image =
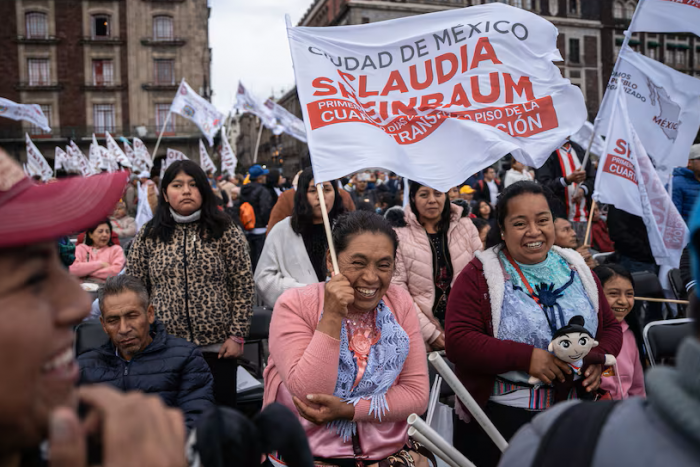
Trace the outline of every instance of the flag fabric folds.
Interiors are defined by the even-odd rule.
[[[106,144],[110,159],[114,160],[119,163],[122,167],[126,167],[131,168],[132,164],[131,160],[127,157],[125,153],[119,146],[109,132],[105,132]]]
[[[664,32],[693,33],[700,36],[700,0],[641,0],[637,7],[638,11],[630,27],[630,32]]]
[[[40,106],[36,104],[24,104],[16,103],[8,99],[0,98],[0,117],[3,117],[18,121],[21,120],[27,121],[39,127],[44,131],[49,132],[51,131],[47,118],[43,113]]]
[[[222,173],[227,173],[229,177],[235,174],[236,167],[238,162],[235,154],[230,145],[226,136],[225,131],[222,131],[221,161],[221,169]]]
[[[611,96],[616,88],[621,85],[629,112],[629,117],[635,130],[643,145],[663,179],[668,178],[674,168],[687,166],[689,150],[698,132],[700,125],[700,80],[675,70],[659,62],[637,53],[628,47],[620,51],[617,72],[611,78],[608,86]],[[599,136],[607,136],[607,132],[615,105],[614,99],[605,98],[596,119]]]
[[[39,176],[44,181],[46,181],[53,177],[53,170],[44,157],[33,143],[28,134],[25,135],[27,158],[26,169],[30,176]]]
[[[133,138],[134,150],[135,156],[144,162],[147,166],[149,171],[153,168],[153,162],[150,154],[145,144],[137,137]]]
[[[598,202],[612,205],[631,214],[642,217],[645,224],[651,248],[657,264],[675,268],[679,267],[681,254],[689,238],[687,226],[678,212],[635,131],[628,113],[627,101],[621,87],[615,91],[606,141],[606,149],[599,162],[595,185],[594,199]]]
[[[211,147],[213,144],[213,137],[223,124],[225,116],[221,113],[209,102],[196,93],[183,79],[180,84],[178,91],[171,105],[170,112],[176,113],[196,124],[206,138]]]
[[[179,151],[172,149],[168,148],[166,154],[166,160],[162,163],[162,167],[161,171],[163,172],[174,162],[178,160],[189,160],[187,156],[183,153]]]
[[[272,109],[271,107],[266,105],[266,103],[252,95],[243,84],[239,81],[234,108],[244,112],[248,112],[253,114],[260,118],[261,122],[276,135],[281,134],[283,130],[278,125]]]
[[[216,173],[217,170],[215,165],[208,154],[206,149],[202,141],[200,139],[199,143],[200,155],[200,167],[207,173],[209,172]]]
[[[562,61],[556,46],[557,30],[552,23],[528,11],[498,3],[493,3],[369,24],[337,27],[287,27],[297,85],[316,182],[328,181],[368,167],[384,168],[442,191],[460,184],[469,176],[509,153],[528,166],[540,167],[565,139],[584,124],[587,112],[581,90],[563,77],[553,61]]]
[[[265,103],[266,107],[271,110],[273,115],[276,120],[276,126],[273,130],[273,134],[278,134],[285,133],[305,143],[307,142],[306,136],[306,132],[303,121],[285,109],[285,108],[269,99]]]
[[[94,170],[86,156],[84,155],[75,142],[71,141],[67,148],[67,152],[76,165],[81,175],[86,177],[100,172]]]

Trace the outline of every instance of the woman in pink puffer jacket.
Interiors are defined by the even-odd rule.
[[[405,209],[403,221],[393,222],[399,239],[399,245],[396,257],[396,272],[392,282],[407,289],[412,297],[417,308],[423,339],[434,350],[444,350],[444,331],[441,322],[444,323],[447,300],[452,285],[462,270],[472,259],[476,251],[482,249],[482,243],[476,228],[468,217],[462,217],[462,208],[449,202],[445,193],[440,192],[411,181],[409,194],[410,208]]]

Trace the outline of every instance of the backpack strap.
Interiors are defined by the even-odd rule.
[[[560,467],[565,464],[569,467],[591,467],[599,437],[608,417],[620,401],[598,401],[596,402],[582,402],[574,405],[561,414],[548,429],[541,441],[532,465],[539,467]]]

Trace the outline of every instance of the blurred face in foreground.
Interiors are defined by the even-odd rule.
[[[90,300],[80,287],[76,279],[63,267],[53,241],[22,247],[0,249],[0,318],[0,353],[5,356],[0,384],[0,464],[7,453],[36,446],[47,436],[50,412],[58,406],[71,406],[75,404],[74,387],[79,374],[73,351],[73,329],[90,311]]]

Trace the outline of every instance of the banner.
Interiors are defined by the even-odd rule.
[[[278,135],[282,133],[283,129],[279,126],[271,108],[265,105],[265,103],[251,94],[243,85],[240,81],[239,81],[234,108],[239,110],[242,112],[248,112],[253,114],[260,118],[262,124],[273,132],[273,134]]]
[[[672,201],[635,131],[628,114],[627,103],[621,88],[615,92],[612,101],[614,105],[612,112],[604,156],[600,159],[595,184],[594,200],[601,203],[612,204],[619,209],[643,218],[653,254],[658,265],[665,265],[675,268],[679,267],[681,254],[689,239],[687,226]]]
[[[273,133],[276,134],[275,131],[283,132],[305,143],[307,142],[306,136],[306,132],[303,121],[285,109],[285,108],[269,99],[265,103],[266,107],[271,110],[273,115],[276,119],[277,125]]]
[[[138,138],[134,137],[133,139],[134,149],[135,155],[141,160],[148,166],[148,172],[153,168],[153,161],[151,156],[145,144]]]
[[[223,124],[224,119],[224,115],[217,110],[212,104],[193,91],[183,78],[175,98],[171,104],[170,112],[176,113],[188,119],[197,125],[207,139],[211,147],[213,144],[213,137]]]
[[[106,144],[109,157],[119,163],[123,167],[132,168],[132,163],[121,148],[118,145],[111,135],[107,132],[105,132]]]
[[[594,125],[587,120],[582,127],[577,132],[570,136],[570,140],[576,143],[584,149],[587,149],[590,142],[594,134]],[[604,153],[605,147],[605,141],[600,134],[596,134],[591,147],[591,153],[600,156]]]
[[[0,117],[3,117],[18,121],[21,120],[27,121],[39,127],[44,131],[51,132],[47,117],[43,113],[40,106],[36,104],[19,104],[4,98],[0,98]]]
[[[661,63],[637,53],[627,47],[620,52],[617,72],[609,79],[608,90],[615,90],[621,82],[625,95],[631,122],[644,147],[663,179],[667,178],[676,166],[686,167],[690,148],[700,128],[700,80],[675,70]],[[614,99],[604,99],[597,118],[600,136],[606,135],[614,105]]]
[[[26,166],[29,173],[33,176],[40,176],[43,181],[46,181],[53,177],[53,171],[44,157],[39,151],[31,140],[28,134],[25,134],[26,142],[27,161]]]
[[[178,160],[189,160],[187,156],[183,153],[179,151],[173,149],[167,148],[166,158],[162,165],[161,171],[164,172],[174,162]],[[162,181],[162,176],[161,179]]]
[[[229,143],[225,131],[222,131],[221,163],[221,168],[222,174],[226,173],[230,177],[235,175],[236,168],[238,163],[236,156]]]
[[[75,165],[76,165],[82,176],[87,177],[100,172],[93,171],[90,163],[86,157],[75,143],[76,142],[71,141],[67,148],[67,152]]]
[[[700,36],[700,0],[642,0],[637,7],[638,11],[630,28],[631,32],[681,32],[693,33]]]
[[[216,174],[217,169],[215,165],[208,154],[206,149],[203,143],[200,138],[199,142],[200,156],[200,167],[207,173],[211,172]]]
[[[377,167],[394,172],[442,191],[460,184],[468,177],[509,153],[528,166],[540,167],[568,136],[577,131],[586,120],[586,108],[581,90],[563,77],[552,61],[562,61],[556,46],[557,30],[550,22],[525,10],[498,3],[493,3],[356,26],[328,27],[287,27],[297,85],[316,182],[328,181],[368,167]]]

